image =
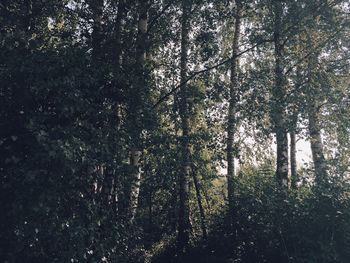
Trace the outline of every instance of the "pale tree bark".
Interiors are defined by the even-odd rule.
[[[275,128],[277,145],[277,151],[276,178],[278,183],[283,191],[288,190],[288,141],[286,123],[286,111],[284,103],[286,98],[285,82],[283,68],[283,39],[282,34],[283,30],[282,23],[283,7],[282,2],[278,0],[273,0],[274,26],[274,46],[275,68],[275,76],[273,90],[272,89],[273,97],[272,117]]]
[[[315,170],[316,182],[317,183],[323,182],[327,174],[327,170],[326,161],[324,155],[324,148],[321,135],[321,130],[320,125],[318,108],[315,102],[311,102],[309,105],[308,115],[309,123],[308,128],[309,126],[310,141],[313,161]]]
[[[182,135],[182,168],[179,177],[179,214],[177,246],[179,253],[185,253],[188,247],[190,232],[190,226],[189,193],[189,179],[191,171],[190,148],[190,141],[189,108],[187,85],[183,85],[180,90],[180,112]],[[188,61],[189,39],[189,20],[191,5],[191,0],[182,0],[181,39],[181,46],[180,79],[181,83],[185,81],[188,75]]]
[[[130,177],[131,184],[129,197],[128,218],[132,223],[134,221],[138,206],[138,201],[140,189],[141,177],[140,158],[142,153],[141,132],[142,132],[141,117],[142,104],[144,99],[143,93],[146,88],[145,70],[146,60],[147,26],[149,2],[148,0],[138,0],[138,32],[136,44],[136,54],[135,77],[134,82],[131,88],[134,97],[129,106],[132,128],[131,135],[132,139],[130,153],[130,161],[131,179]]]
[[[235,14],[235,23],[234,34],[232,42],[232,54],[230,84],[229,110],[228,115],[228,121],[227,132],[228,136],[227,147],[227,164],[228,202],[230,219],[233,219],[235,210],[234,184],[235,178],[235,149],[234,145],[235,141],[236,124],[236,112],[237,110],[236,105],[239,100],[238,83],[239,54],[240,34],[241,27],[242,5],[241,0],[236,0],[235,3],[236,7]]]
[[[296,151],[296,133],[295,129],[292,129],[290,133],[290,156],[291,174],[291,188],[295,190],[296,188],[297,190],[297,182],[298,178],[297,174],[297,170]]]
[[[129,220],[132,221],[134,220],[137,211],[138,205],[138,199],[140,190],[141,176],[140,159],[141,151],[139,150],[135,147],[132,147],[130,153],[130,157],[131,175],[131,179],[130,196],[128,212],[129,212]]]
[[[327,175],[327,168],[326,161],[324,155],[324,148],[322,139],[321,134],[321,127],[319,118],[320,114],[319,100],[321,90],[320,85],[317,81],[317,76],[315,75],[316,67],[318,63],[318,54],[314,53],[310,57],[308,61],[308,76],[309,90],[310,94],[308,96],[308,126],[309,130],[310,140],[312,155],[314,166],[315,171],[316,183],[320,183],[324,181]],[[314,44],[310,36],[308,36],[308,43],[310,48],[313,48]]]

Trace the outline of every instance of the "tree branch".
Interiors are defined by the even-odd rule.
[[[172,1],[166,5],[152,20],[149,24],[147,31],[147,35],[156,23],[157,21],[166,11],[175,1]]]
[[[319,51],[319,49],[323,47],[334,37],[339,33],[341,32],[343,28],[340,29],[330,36],[324,41],[323,42],[312,49],[311,50],[311,51],[307,53],[297,61],[291,67],[286,70],[284,74],[287,75],[297,66],[301,63],[306,59],[312,55],[316,53],[315,52]]]
[[[153,106],[154,109],[158,106],[170,96],[173,94],[180,88],[191,80],[197,76],[201,74],[218,68],[223,65],[230,62],[234,59],[254,49],[260,45],[266,43],[273,41],[271,40],[263,40],[245,50],[240,52],[234,56],[231,57],[213,66],[205,68],[205,69],[193,72],[189,77],[182,82],[167,93],[158,100]]]

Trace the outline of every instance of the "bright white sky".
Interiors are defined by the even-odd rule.
[[[312,156],[310,143],[309,141],[302,138],[297,138],[297,143],[296,148],[297,146],[297,152],[296,156],[297,160],[297,169],[299,169],[303,167],[306,167],[312,160]],[[226,175],[227,173],[227,168],[221,167],[218,172],[222,175]],[[273,153],[276,154],[276,148],[277,146],[275,140],[271,146],[272,150],[273,148]],[[238,168],[239,170],[239,164],[238,160],[236,160],[235,165],[236,169]],[[289,135],[288,138],[289,140]]]
[[[298,167],[304,166],[302,165],[305,163],[307,163],[311,161],[312,159],[310,142],[304,139],[299,139],[297,142],[297,159]]]

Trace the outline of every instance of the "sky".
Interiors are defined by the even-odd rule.
[[[311,161],[312,159],[310,142],[304,139],[299,139],[297,142],[297,154],[296,156],[297,160],[298,168],[302,167],[305,162],[307,163]]]

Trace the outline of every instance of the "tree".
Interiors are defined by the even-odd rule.
[[[274,83],[272,91],[273,96],[272,117],[276,134],[277,150],[277,159],[276,174],[277,180],[283,190],[288,189],[288,142],[286,122],[286,111],[285,107],[286,93],[286,82],[284,74],[284,45],[284,37],[283,33],[284,29],[283,20],[283,13],[284,3],[281,1],[273,1],[273,11],[274,29],[273,33],[275,68]]]
[[[129,107],[131,126],[131,139],[130,160],[131,178],[130,198],[128,212],[130,220],[134,220],[138,205],[138,200],[140,189],[141,176],[140,159],[142,152],[142,148],[141,135],[143,126],[142,121],[142,107],[146,98],[148,90],[146,86],[147,86],[146,76],[147,72],[146,68],[147,58],[147,35],[148,13],[149,4],[148,1],[138,1],[138,28],[136,44],[135,59],[135,82],[130,86],[135,97],[130,103]]]
[[[180,92],[181,92],[180,105],[180,112],[182,135],[181,139],[182,143],[182,159],[181,172],[179,178],[179,214],[178,237],[178,249],[181,253],[185,253],[188,247],[190,231],[190,223],[189,219],[190,215],[189,206],[189,180],[191,173],[190,140],[190,132],[189,119],[190,121],[189,111],[188,90],[187,85],[182,85]],[[191,1],[186,0],[182,0],[181,37],[180,80],[182,84],[187,79],[188,73],[188,64],[189,36],[189,32],[190,22],[189,18],[191,6]]]
[[[178,1],[104,0],[35,1],[3,0],[0,5],[0,175],[0,262],[9,262],[213,262],[348,262],[350,237],[349,160],[350,155],[349,88],[349,6],[347,1],[296,1],[262,0],[257,1],[185,0]],[[313,158],[310,167],[296,161],[301,158],[298,140],[310,140]],[[288,132],[290,137],[291,194],[288,194]],[[274,150],[274,138],[277,142],[277,156]]]
[[[232,59],[230,68],[231,72],[230,79],[230,90],[228,120],[227,132],[228,136],[227,145],[227,170],[228,192],[229,213],[234,217],[235,203],[234,191],[235,165],[235,158],[237,149],[235,149],[235,135],[237,127],[236,114],[237,108],[236,104],[237,104],[239,100],[238,81],[239,59],[238,55],[239,51],[241,28],[241,23],[243,3],[239,0],[235,1],[236,10],[234,15],[235,17],[235,23],[234,34],[232,42]]]

